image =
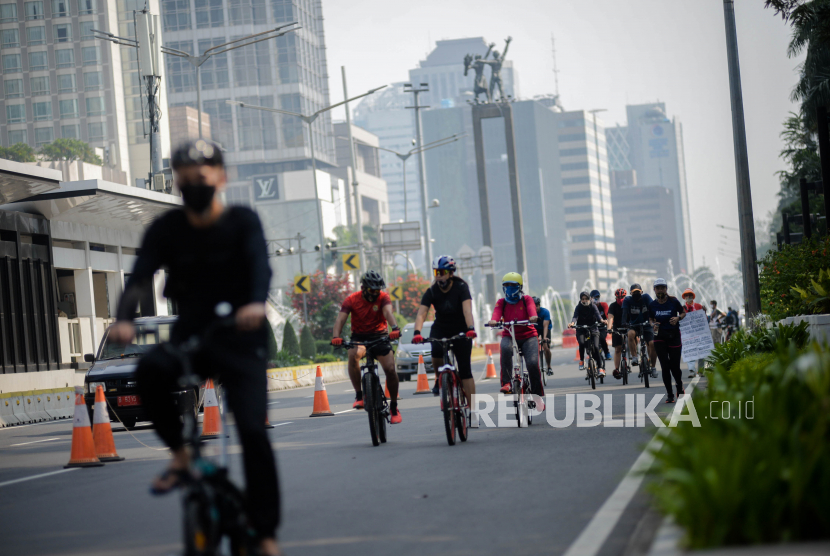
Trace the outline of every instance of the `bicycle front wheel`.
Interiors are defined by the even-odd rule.
[[[591,356],[588,363],[588,373],[592,389],[596,389],[596,363]]]
[[[383,408],[385,397],[383,390],[381,387],[379,379],[375,379],[375,392],[376,390],[375,400],[377,400],[376,406],[378,427],[378,435],[381,443],[386,443],[387,439],[386,432],[387,432],[386,427],[387,421],[386,414]]]
[[[647,348],[643,348],[645,349],[641,349],[641,360],[640,367],[642,372],[643,380],[645,388],[650,388],[649,382],[650,374],[651,370],[650,361]]]
[[[516,397],[516,401],[514,402],[516,409],[517,426],[520,428],[522,427],[523,417],[523,412],[524,397],[522,391],[522,385],[520,379],[514,379],[512,387],[513,388],[513,392]]]
[[[185,552],[185,556],[209,556],[215,554],[218,547],[219,540],[218,525],[212,517],[219,514],[215,511],[211,511],[210,502],[204,493],[192,492],[185,496],[183,506],[183,525]]]
[[[379,433],[379,413],[376,406],[381,402],[376,397],[376,391],[374,387],[373,374],[369,372],[364,374],[362,388],[363,388],[364,404],[365,409],[368,415],[371,439],[373,446],[378,446],[380,442]]]
[[[627,362],[623,357],[620,364],[620,368],[619,372],[621,373],[622,377],[622,381],[623,385],[628,385],[628,366]]]
[[[455,414],[452,396],[452,383],[450,375],[445,372],[441,378],[441,395],[443,415],[446,435],[449,446],[455,445],[455,434],[456,428],[454,420],[454,414]]]

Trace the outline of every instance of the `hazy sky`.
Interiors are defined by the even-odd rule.
[[[695,264],[713,264],[717,256],[724,271],[731,271],[740,251],[737,233],[716,227],[716,223],[736,229],[738,223],[729,90],[722,1],[716,0],[481,0],[339,0],[323,2],[332,103],[343,98],[340,67],[345,64],[351,95],[379,85],[408,79],[408,70],[424,59],[436,40],[480,36],[500,45],[509,34],[513,38],[508,55],[519,74],[519,92],[523,99],[555,91],[550,34],[555,34],[561,99],[566,110],[606,108],[603,119],[609,125],[626,123],[625,104],[665,101],[669,118],[676,117],[684,124],[685,155]],[[786,57],[790,28],[763,6],[763,0],[736,0],[736,13],[755,218],[764,218],[776,205],[779,186],[774,172],[782,169],[779,134],[789,111],[797,110],[788,97],[797,77],[797,61]]]

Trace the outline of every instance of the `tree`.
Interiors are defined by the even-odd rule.
[[[328,338],[342,303],[352,291],[348,275],[329,275],[318,271],[310,276],[311,292],[306,294],[306,303],[309,321],[303,324],[309,328],[313,337],[320,339]],[[286,295],[292,307],[302,315],[303,311],[303,295],[293,293],[293,283],[286,288]]]
[[[398,278],[394,285],[402,287],[402,298],[400,302],[400,314],[405,317],[408,321],[414,321],[420,306],[420,302],[423,295],[426,290],[432,283],[418,274],[410,274],[405,278]],[[426,320],[432,320],[433,311],[431,308]]]
[[[24,163],[37,161],[34,149],[27,144],[23,143],[17,143],[7,148],[5,147],[0,147],[0,158]]]
[[[830,0],[766,0],[766,7],[774,9],[776,14],[781,16],[794,29],[788,49],[788,57],[795,57],[805,52],[804,62],[799,67],[800,73],[799,80],[791,94],[792,100],[801,102],[801,114],[810,129],[815,129],[818,122],[817,111],[819,107],[830,108]]]
[[[291,355],[300,355],[300,348],[294,328],[290,322],[286,322],[283,333],[283,342],[282,351]]]
[[[87,143],[76,139],[70,139],[62,138],[45,145],[40,149],[40,153],[46,160],[55,161],[62,161],[71,163],[76,160],[101,166],[103,163],[101,159]]]
[[[309,326],[305,326],[301,331],[300,340],[300,356],[306,359],[312,359],[316,354],[316,347],[314,337],[313,337]]]

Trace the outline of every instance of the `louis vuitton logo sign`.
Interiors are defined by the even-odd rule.
[[[253,178],[254,196],[257,201],[275,200],[279,199],[278,176],[276,175]]]

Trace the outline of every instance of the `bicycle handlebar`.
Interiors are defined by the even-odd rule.
[[[423,340],[423,343],[433,343],[431,342],[440,343],[448,343],[460,339],[464,339],[471,340],[471,338],[467,338],[465,333],[459,333],[459,334],[446,338],[434,338],[430,337]]]
[[[494,325],[490,325],[489,323],[485,324],[486,327],[494,328],[503,328],[507,326],[513,325],[528,326],[535,326],[535,323],[532,323],[528,320],[522,320],[520,321],[504,321],[498,322]]]
[[[392,343],[393,341],[390,340],[388,334],[370,342],[354,341],[345,341],[339,346],[335,346],[334,345],[335,349],[342,348],[350,348],[362,346],[369,348],[384,342]]]

